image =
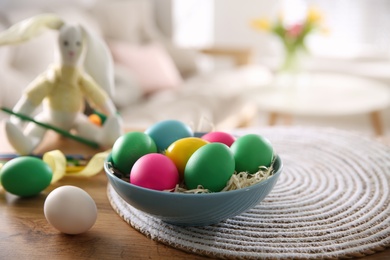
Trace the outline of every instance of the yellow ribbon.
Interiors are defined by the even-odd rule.
[[[52,170],[53,174],[52,178],[51,183],[55,183],[66,175],[66,158],[64,154],[60,151],[59,150],[56,150],[45,153],[41,159],[48,164]]]
[[[79,171],[68,170],[66,166],[66,157],[62,152],[58,150],[54,150],[46,153],[43,156],[43,160],[52,168],[53,174],[51,184],[56,182],[65,176],[82,177],[91,177],[97,174],[102,171],[105,159],[106,159],[110,151],[101,152],[94,155],[85,167],[85,168]]]
[[[53,174],[51,184],[55,183],[61,179],[66,176],[81,177],[91,177],[97,174],[102,171],[105,159],[106,159],[110,152],[110,150],[103,152],[98,153],[93,156],[89,161],[87,165],[80,170],[77,171],[75,167],[67,167],[67,163],[65,155],[59,150],[54,150],[45,153],[42,158],[43,161],[49,165],[52,170]],[[0,184],[0,190],[2,189],[1,182]],[[0,169],[4,165],[0,164]]]

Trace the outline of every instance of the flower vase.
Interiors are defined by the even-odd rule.
[[[283,73],[297,73],[300,71],[301,67],[301,61],[302,51],[296,48],[287,50],[285,50],[285,54],[283,62],[281,67],[280,70]]]
[[[303,54],[302,50],[298,49],[299,48],[295,48],[293,49],[287,49],[285,50],[285,54],[283,62],[277,74],[277,85],[278,87],[287,88],[291,90],[294,89],[297,84],[297,82],[298,76],[301,71],[302,59],[302,54]]]

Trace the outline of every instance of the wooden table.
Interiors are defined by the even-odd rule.
[[[94,177],[82,179],[67,177],[43,191],[39,196],[31,198],[22,198],[0,191],[0,259],[116,259],[120,258],[129,259],[207,259],[207,258],[187,253],[154,241],[133,229],[114,212],[109,203],[106,194],[107,179],[103,172]],[[83,234],[73,236],[63,234],[53,228],[46,220],[43,213],[43,207],[46,196],[55,188],[64,185],[72,185],[80,187],[90,194],[97,204],[98,216],[96,223],[89,231]],[[70,140],[58,137],[55,133],[49,132],[44,141],[35,152],[40,153],[59,148],[66,153],[75,153],[87,155],[93,154],[97,151]],[[3,124],[0,124],[0,152],[13,152],[5,137]],[[381,252],[361,259],[390,259],[390,248]]]
[[[374,133],[379,136],[385,134],[384,125],[381,112],[390,106],[390,86],[377,81],[361,77],[334,73],[311,73],[303,73],[295,75],[283,74],[276,76],[274,81],[270,85],[254,91],[248,91],[247,96],[258,104],[258,109],[269,113],[268,125],[275,125],[280,117],[283,117],[286,124],[291,124],[293,116],[313,116],[317,117],[326,116],[341,116],[365,114],[369,116]]]

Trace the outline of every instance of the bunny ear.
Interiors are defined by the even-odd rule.
[[[54,29],[58,30],[64,24],[63,20],[59,17],[53,14],[41,14],[21,21],[15,24],[8,29],[0,33],[0,45],[6,45],[15,44],[27,41],[32,38],[38,36],[43,30],[48,28],[50,29]]]
[[[108,47],[104,41],[99,37],[91,33],[81,26],[85,39],[85,44],[86,50],[84,62],[84,67],[86,71],[107,93],[111,98],[113,95],[115,90],[114,81],[114,71],[113,60],[110,52]]]

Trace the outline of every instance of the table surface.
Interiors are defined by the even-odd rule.
[[[288,74],[283,74],[276,76],[274,82],[263,88],[255,90],[256,92],[251,91],[246,94],[258,104],[259,109],[270,112],[287,113],[297,115],[334,116],[340,115],[361,114],[376,111],[380,111],[390,106],[390,86],[380,82],[355,76],[331,73],[304,73],[293,76]]]
[[[97,259],[113,259],[117,258],[138,259],[207,259],[204,257],[187,253],[154,241],[133,229],[114,212],[110,205],[106,194],[107,182],[106,175],[102,172],[95,176],[86,179],[67,177],[62,179],[45,190],[38,196],[30,198],[22,198],[0,191],[0,259],[40,259],[49,257],[59,259],[84,259],[88,258]],[[46,196],[55,188],[63,185],[72,185],[80,187],[90,194],[97,204],[98,216],[96,223],[88,232],[76,236],[62,234],[53,228],[46,220],[43,213],[43,206]],[[49,131],[44,141],[35,152],[40,153],[60,148],[65,153],[73,153],[88,155],[95,154],[97,151],[67,139],[60,137]],[[5,138],[3,124],[0,124],[0,153],[13,151]],[[382,252],[378,252],[360,259],[390,259],[390,248]]]

